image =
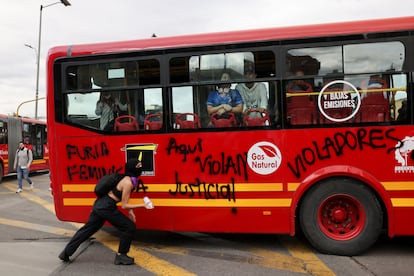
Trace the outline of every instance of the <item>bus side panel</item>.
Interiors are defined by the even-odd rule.
[[[414,169],[414,159],[410,156],[413,148],[414,134],[411,126],[385,127],[384,126],[372,127],[334,128],[331,130],[321,131],[320,129],[292,130],[287,132],[288,150],[287,158],[285,158],[284,167],[288,184],[292,182],[292,189],[296,189],[294,183],[311,182],[313,186],[322,180],[340,176],[354,178],[370,187],[373,193],[381,203],[391,236],[396,235],[409,235],[414,234],[414,184],[413,177]],[[346,167],[353,169],[339,171],[329,168]],[[296,142],[299,135],[304,142],[298,143]],[[381,186],[381,190],[376,185]],[[363,173],[354,173],[358,171]],[[319,173],[315,176],[315,172]]]
[[[239,233],[289,233],[290,230],[287,221],[289,221],[289,208],[245,208],[174,208],[174,231],[216,232]]]
[[[414,221],[413,216],[414,208],[394,208],[395,222],[395,236],[413,235],[414,233]]]
[[[283,183],[283,172],[279,170],[281,153],[276,145],[282,145],[283,134],[268,136],[270,132],[256,131],[257,135],[263,137],[258,141],[255,135],[244,135],[242,140],[239,132],[228,132],[225,140],[222,133],[217,132],[205,133],[189,133],[173,135],[152,135],[146,134],[106,137],[87,134],[79,132],[79,137],[86,137],[75,141],[71,137],[57,136],[53,156],[59,154],[51,165],[58,174],[51,178],[58,183],[53,184],[58,219],[84,221],[95,198],[93,188],[98,178],[104,174],[116,171],[122,172],[126,156],[138,156],[142,151],[144,170],[138,190],[130,199],[135,203],[142,203],[143,196],[149,196],[155,205],[154,210],[135,210],[143,219],[137,221],[137,227],[170,230],[186,230],[197,229],[213,232],[241,232],[288,233],[289,225],[288,220],[291,194]],[[56,133],[75,132],[72,128],[56,124]],[[263,152],[271,156],[271,162],[266,165],[263,160]],[[271,166],[267,171],[264,166]]]

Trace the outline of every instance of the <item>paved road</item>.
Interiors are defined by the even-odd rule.
[[[0,186],[0,275],[26,275],[35,276],[40,275],[141,275],[254,275],[366,275],[413,275],[414,267],[414,238],[400,238],[391,240],[384,236],[368,253],[357,257],[345,257],[322,255],[315,252],[301,239],[280,235],[241,235],[167,232],[151,231],[137,231],[130,254],[135,257],[136,265],[130,266],[113,266],[114,255],[118,245],[117,231],[111,227],[107,227],[97,233],[92,240],[83,244],[74,257],[74,262],[67,264],[60,261],[57,256],[69,239],[80,225],[58,221],[54,215],[53,200],[48,189],[48,174],[39,174],[32,177],[36,186],[33,192],[25,188],[23,193],[15,194],[16,182],[15,177],[6,178]]]

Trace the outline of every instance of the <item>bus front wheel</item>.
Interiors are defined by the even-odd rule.
[[[299,214],[301,228],[308,241],[319,251],[326,254],[330,254],[350,256],[359,254],[366,250],[375,243],[381,232],[383,224],[383,216],[381,207],[377,199],[372,191],[361,183],[355,180],[344,178],[335,178],[321,182],[310,189],[305,196],[300,208],[300,216]]]

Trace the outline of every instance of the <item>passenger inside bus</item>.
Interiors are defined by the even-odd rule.
[[[316,124],[317,120],[317,116],[316,101],[315,97],[311,95],[313,88],[311,83],[303,78],[299,79],[296,79],[290,82],[287,87],[287,118],[290,124],[294,125],[307,124]],[[302,77],[305,75],[303,70],[298,70],[294,72],[296,77]]]
[[[237,84],[235,89],[240,92],[244,104],[243,109],[243,113],[251,117],[257,117],[262,116],[257,112],[250,112],[253,110],[259,110],[259,112],[267,112],[268,103],[267,90],[266,86],[262,83],[258,83],[254,81],[257,75],[254,70],[253,65],[248,65],[245,69],[244,78],[250,82]]]
[[[390,101],[388,92],[388,84],[386,80],[379,76],[374,75],[367,79],[361,82],[361,87],[364,91],[361,95],[361,106],[360,110],[359,115],[360,122],[388,122],[390,119]]]
[[[236,118],[236,114],[241,114],[243,110],[243,101],[239,91],[231,88],[231,83],[222,83],[218,85],[216,90],[210,92],[207,101],[207,111],[210,116],[210,127],[234,127],[238,125]],[[227,73],[223,73],[221,77],[221,82],[226,82],[230,81],[230,75]]]
[[[100,97],[97,102],[95,112],[96,115],[100,116],[100,129],[105,130],[112,131],[114,127],[114,119],[120,115],[120,111],[127,111],[127,104],[122,104],[117,97],[111,94],[111,92],[105,91],[101,93]]]

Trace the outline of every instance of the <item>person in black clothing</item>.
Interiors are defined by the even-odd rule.
[[[100,229],[104,224],[107,221],[121,231],[120,241],[118,251],[116,255],[114,263],[117,265],[129,265],[134,263],[134,258],[127,256],[133,239],[136,227],[135,226],[136,218],[133,209],[143,207],[150,209],[153,207],[151,202],[140,204],[132,204],[128,203],[132,191],[137,187],[138,179],[142,171],[142,163],[134,159],[129,159],[125,165],[125,175],[118,183],[115,188],[106,195],[102,197],[97,198],[94,204],[88,220],[86,224],[78,230],[60,254],[59,257],[62,261],[69,262],[69,258],[76,250],[80,245]],[[121,202],[121,208],[129,211],[129,219],[117,208],[117,202]]]

